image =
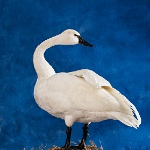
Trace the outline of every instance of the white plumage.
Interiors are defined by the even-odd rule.
[[[36,101],[39,106],[50,114],[56,117],[64,119],[67,126],[70,127],[72,126],[74,122],[82,122],[86,124],[93,122],[98,122],[103,120],[110,119],[118,120],[127,125],[136,128],[141,124],[141,119],[139,114],[137,110],[133,104],[125,97],[112,87],[110,83],[102,77],[90,70],[86,69],[76,71],[67,73],[55,73],[54,69],[48,64],[44,57],[44,52],[50,47],[56,45],[71,45],[80,43],[84,45],[86,41],[82,41],[84,39],[79,40],[80,34],[74,30],[69,29],[62,32],[62,33],[43,42],[37,47],[35,51],[33,60],[35,69],[38,77],[34,90],[34,96]],[[136,117],[135,119],[134,114]]]

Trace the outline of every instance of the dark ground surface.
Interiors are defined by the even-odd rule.
[[[85,146],[84,150],[104,150],[102,146],[101,146],[98,148],[93,141],[90,141],[90,145]],[[68,150],[80,150],[82,149],[77,146],[70,146],[72,147],[68,148]],[[52,148],[47,149],[49,150],[67,150],[64,148],[56,147],[55,146]],[[74,145],[76,145],[75,143]]]

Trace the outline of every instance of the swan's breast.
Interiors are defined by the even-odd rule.
[[[70,109],[70,105],[69,101],[67,97],[60,86],[59,85],[55,80],[55,77],[53,80],[53,78],[51,79],[45,79],[38,81],[38,79],[34,88],[34,97],[36,102],[39,106],[41,108],[46,111],[50,114],[54,116],[59,118],[63,118],[64,120],[64,114],[68,111],[66,110]],[[59,79],[58,77],[57,82]]]

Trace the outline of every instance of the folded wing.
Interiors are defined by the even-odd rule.
[[[120,121],[128,126],[130,126],[136,128],[141,124],[141,118],[135,106],[124,96],[118,91],[112,87],[110,83],[102,77],[90,70],[84,69],[82,70],[77,71],[73,72],[70,72],[70,74],[80,78],[84,80],[88,83],[95,87],[97,89],[99,89],[99,93],[102,93],[99,95],[102,99],[101,94],[106,96],[108,98],[104,98],[104,96],[103,95],[103,99],[100,101],[103,106],[103,110],[102,108],[98,111],[102,111],[105,110],[105,112],[104,113],[111,118],[115,120],[119,120]],[[110,105],[109,105],[105,103],[108,99]],[[98,96],[97,99],[99,99]],[[104,107],[108,107],[106,108],[104,108]]]

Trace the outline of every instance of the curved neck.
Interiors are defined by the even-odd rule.
[[[51,65],[49,65],[49,63],[45,60],[44,55],[45,51],[49,48],[55,45],[58,45],[60,43],[59,40],[58,35],[56,36],[46,40],[43,42],[38,46],[37,47],[34,53],[33,58],[34,67],[38,76],[38,80],[39,79],[47,78],[55,74],[55,72]]]

